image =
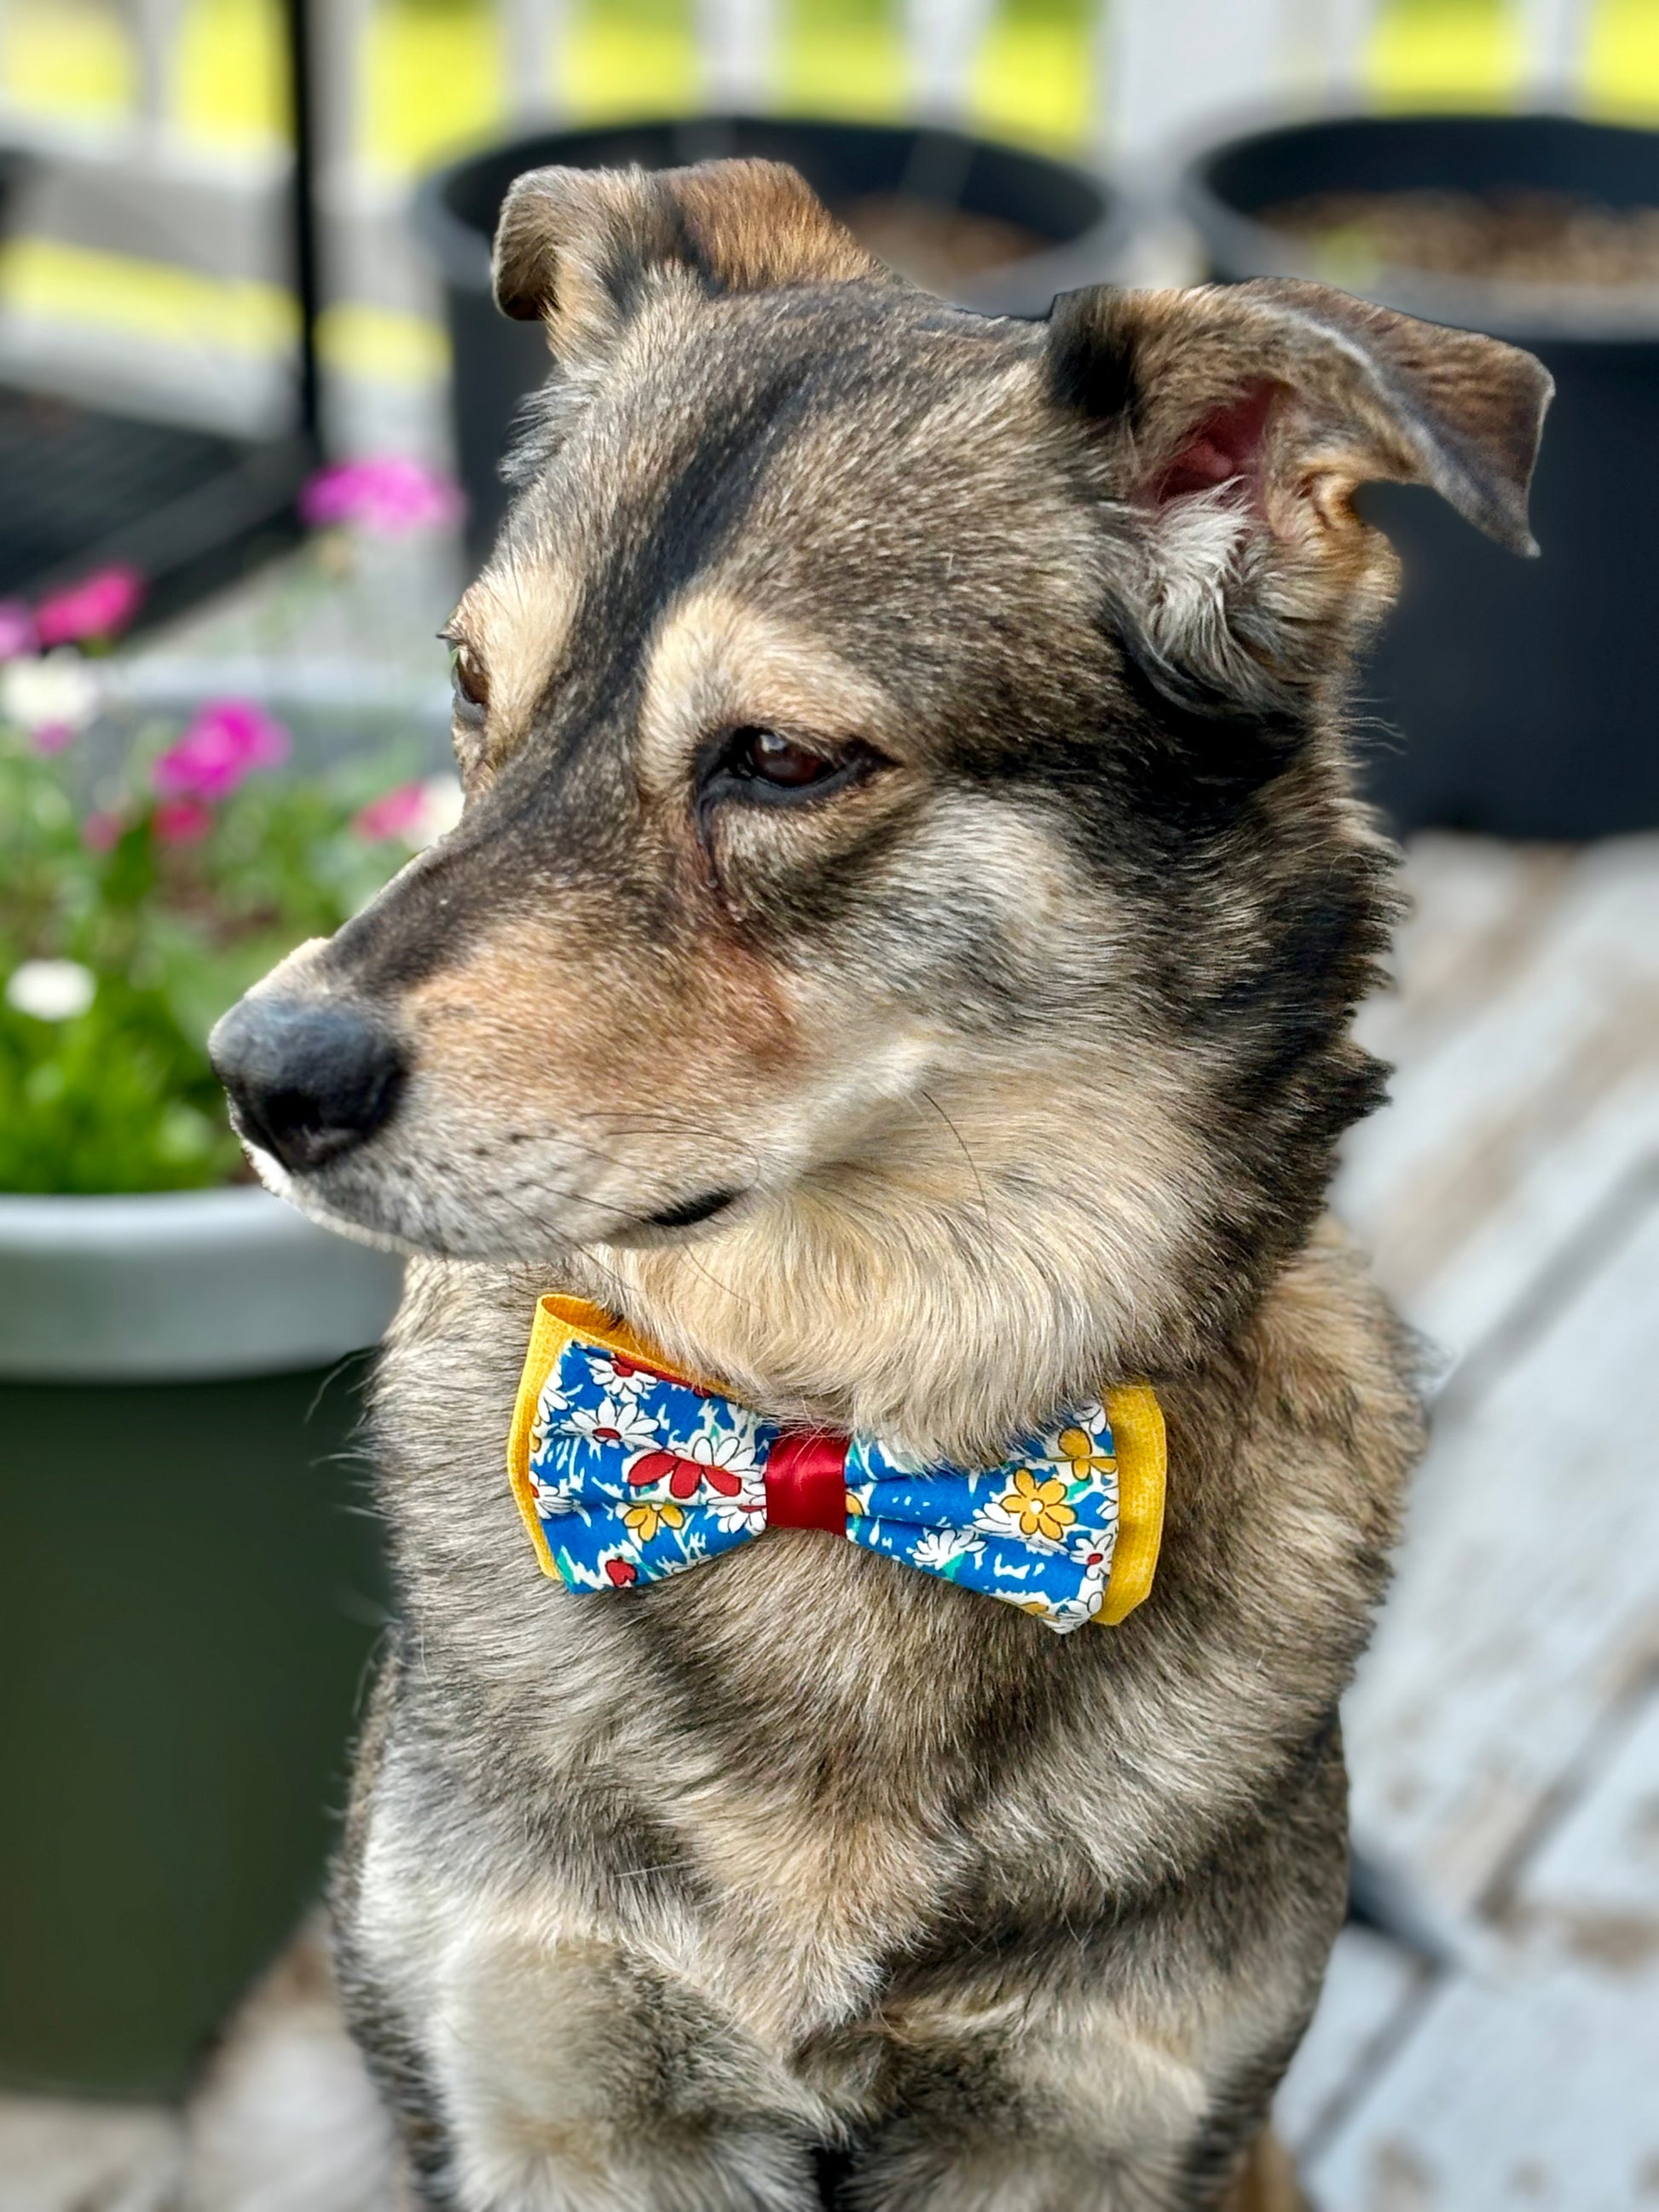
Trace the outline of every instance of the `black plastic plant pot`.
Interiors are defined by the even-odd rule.
[[[353,1447],[364,1361],[339,1356],[376,1339],[396,1299],[397,1264],[328,1237],[258,1191],[238,1189],[137,1199],[0,1199],[0,2082],[28,2089],[132,2097],[176,2094],[242,1989],[280,1947],[318,1891],[345,1781],[349,1740],[384,1612],[379,1546]]]
[[[1110,276],[1121,261],[1129,226],[1112,189],[1089,170],[1029,151],[945,130],[805,118],[707,116],[526,137],[477,154],[428,179],[416,196],[416,224],[441,271],[453,356],[453,412],[459,470],[469,500],[468,552],[476,562],[488,552],[507,501],[497,473],[517,406],[545,377],[549,359],[543,331],[499,315],[490,294],[489,248],[507,186],[521,173],[541,166],[665,167],[735,155],[792,163],[834,210],[890,198],[1009,227],[1011,257],[947,286],[957,303],[995,313],[1045,315],[1056,293]]]
[[[1647,647],[1659,553],[1659,305],[1653,292],[1584,283],[1542,288],[1383,268],[1363,284],[1370,297],[1431,320],[1484,331],[1534,350],[1557,380],[1534,490],[1533,520],[1542,557],[1524,562],[1487,543],[1425,491],[1384,485],[1363,495],[1364,511],[1386,528],[1404,560],[1402,596],[1370,659],[1359,703],[1393,732],[1369,748],[1370,789],[1401,831],[1437,824],[1525,838],[1576,839],[1659,825],[1659,749]],[[1542,115],[1335,118],[1237,137],[1204,153],[1187,167],[1182,194],[1218,277],[1325,275],[1307,243],[1262,219],[1263,210],[1324,192],[1549,191],[1619,208],[1659,206],[1659,133]]]

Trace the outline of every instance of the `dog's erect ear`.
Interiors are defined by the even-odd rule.
[[[612,334],[629,316],[651,279],[678,270],[713,295],[887,276],[881,264],[832,216],[792,167],[759,160],[730,160],[659,172],[546,167],[518,177],[507,195],[495,238],[494,278],[497,304],[515,319],[545,321],[555,355],[580,350]]]
[[[1355,515],[1352,495],[1361,483],[1384,479],[1430,484],[1485,533],[1516,552],[1536,552],[1527,523],[1527,495],[1552,380],[1532,356],[1493,339],[1425,323],[1310,282],[1266,280],[1180,292],[1092,289],[1057,301],[1050,325],[1049,374],[1055,400],[1090,420],[1109,465],[1109,488],[1133,558],[1132,606],[1152,661],[1184,684],[1251,706],[1298,690],[1333,663],[1332,644],[1364,627],[1387,605],[1396,568],[1379,538]]]

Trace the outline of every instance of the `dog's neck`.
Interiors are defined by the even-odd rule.
[[[607,1248],[576,1262],[572,1287],[614,1309],[678,1366],[723,1378],[737,1395],[775,1415],[878,1435],[925,1455],[984,1461],[1063,1407],[1082,1402],[1110,1384],[1188,1364],[1235,1319],[1248,1283],[1205,1280],[1199,1255],[1215,1244],[1182,1171],[1191,1155],[1176,1127],[1143,1115],[1132,1156],[1097,1094],[1058,1100],[1052,1089],[1024,1127],[951,1114],[948,1144],[923,1128],[883,1148],[878,1164],[843,1164],[811,1174],[781,1200],[753,1200],[722,1232],[693,1243],[648,1250]]]

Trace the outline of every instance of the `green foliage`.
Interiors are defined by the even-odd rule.
[[[153,790],[154,763],[171,730],[144,732],[134,744],[118,803],[88,819],[77,799],[76,746],[50,756],[21,731],[0,726],[0,1190],[33,1193],[130,1193],[209,1186],[237,1175],[242,1161],[205,1054],[206,1036],[216,1017],[295,942],[333,932],[408,857],[409,847],[353,826],[361,807],[398,780],[398,762],[356,759],[308,777],[268,770],[246,775],[222,798],[167,802]],[[90,976],[91,998],[84,1011],[51,1019],[30,1010],[25,963],[73,962]]]

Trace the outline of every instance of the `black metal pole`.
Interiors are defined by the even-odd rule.
[[[300,331],[297,388],[301,433],[320,453],[323,439],[321,378],[318,351],[318,327],[323,303],[320,227],[318,193],[318,96],[311,9],[314,0],[283,0],[294,159],[290,191],[291,252]]]

